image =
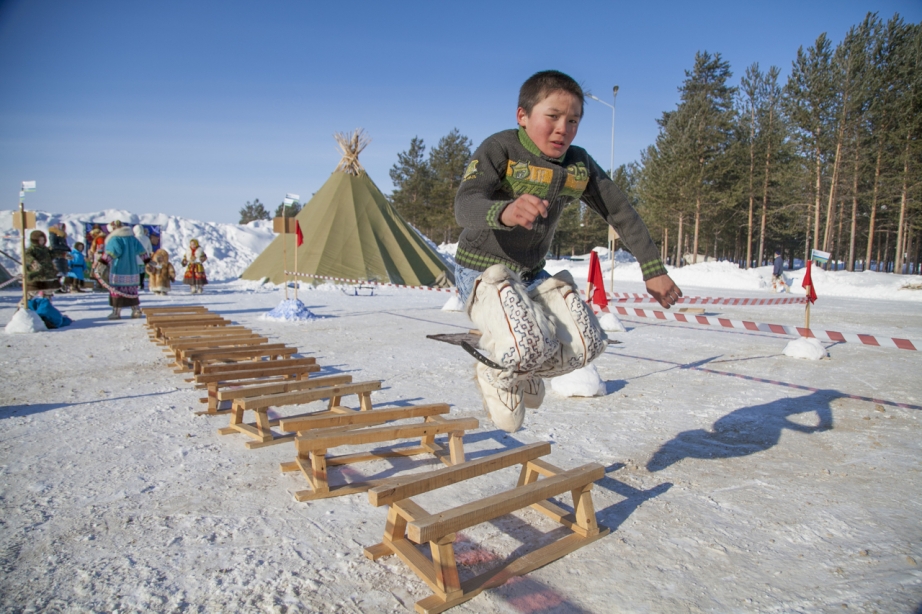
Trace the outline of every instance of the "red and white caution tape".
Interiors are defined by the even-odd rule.
[[[806,297],[747,298],[695,297],[682,297],[677,300],[678,304],[703,305],[707,304],[718,305],[743,306],[757,306],[803,304],[807,302]],[[643,293],[606,293],[612,302],[619,303],[643,303],[658,302],[651,295]]]
[[[456,293],[458,291],[454,288],[443,288],[423,286],[414,286],[386,283],[382,283],[368,280],[350,279],[326,276],[293,272],[289,271],[284,271],[285,274],[300,277],[313,278],[343,282],[353,284],[371,285],[383,287],[389,287],[407,289],[421,290]]]
[[[919,342],[914,342],[908,339],[880,337],[866,334],[843,333],[835,331],[814,330],[800,327],[735,320],[718,317],[685,314],[635,308],[628,308],[615,305],[611,310],[621,315],[674,321],[683,323],[716,326],[787,335],[816,338],[823,341],[857,343],[866,345],[918,351],[922,346]],[[609,308],[601,308],[601,312],[608,312]]]
[[[15,276],[9,280],[0,284],[0,289],[12,284],[21,281],[22,277],[21,275],[17,275]]]

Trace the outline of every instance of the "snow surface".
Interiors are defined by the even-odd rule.
[[[568,468],[598,461],[607,471],[592,492],[599,520],[612,534],[505,585],[485,592],[451,612],[771,612],[914,612],[922,601],[922,398],[920,353],[855,344],[824,344],[832,360],[792,360],[782,354],[790,336],[623,316],[626,329],[593,364],[604,386],[604,395],[580,399],[548,394],[541,409],[527,411],[524,430],[508,436],[489,424],[473,380],[473,359],[458,347],[428,339],[428,334],[468,332],[472,325],[463,312],[444,311],[445,294],[383,287],[372,296],[349,296],[333,284],[298,293],[315,319],[295,324],[260,319],[284,299],[283,288],[257,282],[210,283],[201,296],[178,290],[163,298],[142,293],[142,306],[199,304],[317,359],[323,374],[348,373],[356,380],[383,380],[372,400],[378,406],[448,402],[453,417],[476,416],[482,425],[464,438],[468,459],[538,440],[553,442],[549,462]],[[430,590],[395,557],[368,561],[361,548],[380,542],[387,514],[361,494],[297,504],[290,493],[306,488],[302,475],[279,472],[279,463],[295,459],[291,444],[246,450],[243,435],[218,436],[229,417],[196,416],[203,393],[173,371],[159,347],[148,340],[143,320],[109,321],[106,294],[57,295],[53,302],[75,323],[43,335],[6,335],[0,359],[0,523],[0,611],[406,612]],[[814,328],[922,339],[921,293],[898,289],[919,277],[816,272],[819,299],[810,315]],[[530,509],[460,532],[457,541],[462,579],[563,535],[559,525]],[[763,270],[741,271],[720,262],[671,271],[687,295],[769,297]],[[416,499],[435,512],[514,487],[519,470],[512,468]],[[792,325],[803,323],[803,306],[709,306],[707,315]],[[436,468],[436,461],[421,457],[373,461],[331,471],[332,481]],[[263,231],[214,224],[211,253],[236,254],[224,270],[245,266],[245,251],[231,242]],[[615,261],[616,292],[643,292],[637,263]],[[0,326],[12,321],[20,293],[0,289]],[[552,272],[568,266],[583,284],[589,261],[552,261]],[[176,228],[204,238],[204,224],[176,219]],[[611,270],[607,255],[601,260],[607,284]]]

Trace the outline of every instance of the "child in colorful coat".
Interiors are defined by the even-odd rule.
[[[83,253],[84,245],[82,242],[76,242],[69,255],[69,271],[64,279],[65,288],[69,288],[77,292],[83,292],[83,284],[85,276],[86,260]]]
[[[207,256],[196,239],[191,239],[189,249],[184,256],[182,262],[182,266],[186,267],[183,283],[190,286],[190,294],[201,294],[203,291],[203,286],[207,284],[207,280],[203,263],[207,260]]]
[[[151,261],[147,263],[146,268],[147,273],[150,279],[149,288],[154,294],[161,295],[167,295],[171,288],[171,282],[175,280],[176,270],[169,260],[169,255],[167,251],[163,249],[158,249],[153,255]]]

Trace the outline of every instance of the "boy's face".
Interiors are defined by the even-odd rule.
[[[552,158],[558,158],[564,155],[576,136],[582,112],[582,107],[577,97],[565,91],[554,91],[534,106],[530,114],[520,107],[517,111],[517,123],[524,128],[529,137],[543,154]]]

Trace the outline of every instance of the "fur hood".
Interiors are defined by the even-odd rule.
[[[116,237],[133,237],[134,235],[130,227],[123,226],[113,230],[106,238],[106,243],[108,243],[111,238]]]
[[[66,238],[66,232],[64,228],[60,224],[56,224],[49,227],[48,229],[49,233],[61,237]]]

